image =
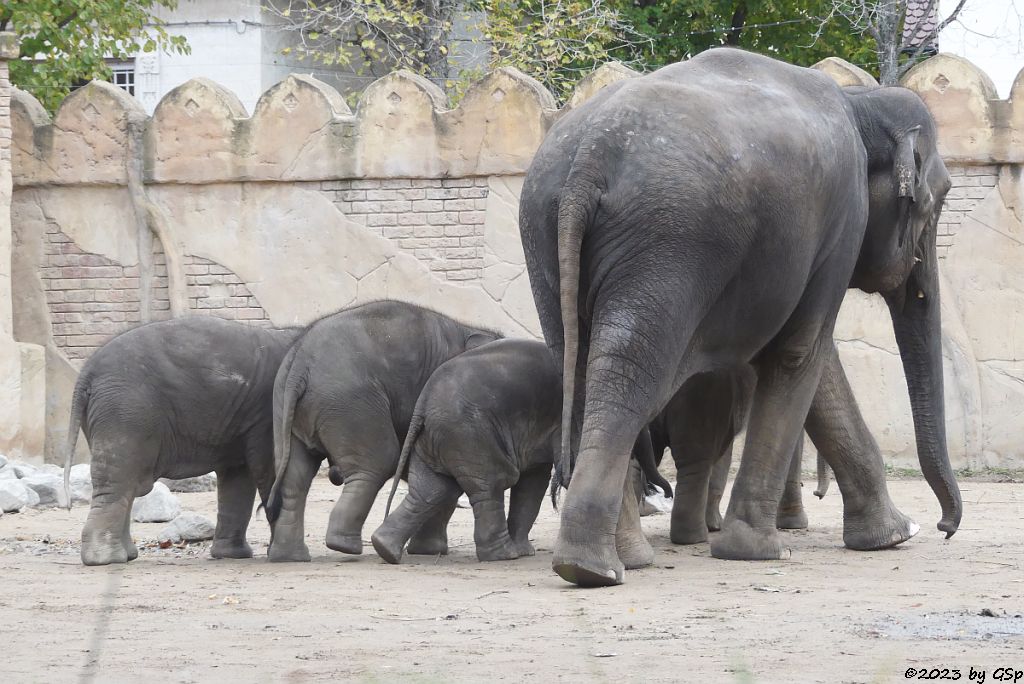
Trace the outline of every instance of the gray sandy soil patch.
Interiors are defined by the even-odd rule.
[[[155,539],[164,524],[132,525],[142,556],[130,565],[87,569],[78,563],[78,539],[88,508],[34,511],[0,517],[0,624],[3,636],[2,681],[309,681],[582,681],[903,682],[906,668],[1024,667],[1024,639],[1018,614],[1024,613],[1024,484],[964,482],[964,523],[957,535],[947,542],[934,526],[940,511],[925,483],[918,481],[891,482],[893,499],[924,528],[917,537],[898,549],[860,554],[842,548],[840,497],[835,487],[820,503],[804,488],[812,528],[784,535],[794,555],[786,562],[725,562],[710,558],[707,544],[681,548],[668,542],[668,515],[643,518],[657,555],[654,567],[627,573],[624,587],[581,591],[563,582],[549,570],[558,516],[546,502],[533,535],[537,557],[481,565],[474,557],[471,510],[457,509],[450,529],[451,553],[448,557],[411,557],[402,566],[383,565],[367,542],[363,556],[346,557],[323,546],[326,521],[338,491],[320,476],[313,485],[307,515],[307,535],[314,562],[270,565],[265,558],[269,527],[257,517],[249,534],[258,558],[247,561],[210,561],[207,544],[161,549],[143,546]],[[179,494],[184,509],[214,516],[216,493]],[[364,531],[367,539],[384,512],[382,493]]]

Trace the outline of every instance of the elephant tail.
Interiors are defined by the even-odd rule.
[[[656,486],[662,490],[666,498],[673,498],[673,491],[671,485],[660,473],[658,467],[658,460],[655,455],[649,428],[645,428],[639,435],[634,454],[648,483]]]
[[[91,382],[91,376],[86,368],[79,376],[76,382],[72,397],[66,446],[64,469],[64,491],[66,499],[66,506],[69,511],[72,507],[72,498],[70,482],[70,473],[77,445],[78,438],[88,404],[89,390]]]
[[[293,372],[294,362],[300,342],[291,348],[283,361],[275,383],[273,402],[274,406],[274,423],[275,479],[265,505],[268,522],[273,523],[279,515],[283,504],[283,495],[281,490],[282,480],[289,464],[293,420],[296,405],[305,392],[307,384],[304,374],[297,377]]]
[[[420,404],[423,394],[421,394],[421,400],[418,402],[410,423],[393,479],[391,490],[386,504],[385,519],[389,515],[393,500],[397,490],[398,484],[407,465],[412,450],[418,438],[422,431],[425,421],[424,417],[420,409]]]
[[[572,432],[579,346],[579,317],[578,306],[581,252],[585,233],[595,214],[600,200],[601,188],[593,179],[587,178],[583,170],[586,159],[578,155],[559,196],[557,222],[560,302],[563,330],[563,399],[561,433],[561,454],[555,466],[551,490],[552,502],[557,505],[558,486],[568,487],[575,461],[572,451]]]
[[[827,463],[819,452],[817,455],[817,486],[813,494],[819,498],[823,498],[826,494],[830,485],[830,470]]]

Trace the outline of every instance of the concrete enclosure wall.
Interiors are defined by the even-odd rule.
[[[78,366],[107,338],[140,322],[195,312],[272,325],[304,323],[345,306],[383,297],[401,298],[522,336],[540,335],[516,224],[523,175],[549,126],[562,114],[550,93],[516,70],[500,69],[475,84],[455,109],[435,85],[411,73],[395,72],[366,88],[354,114],[333,89],[312,78],[291,76],[264,93],[249,116],[233,93],[206,79],[193,79],[166,95],[148,118],[137,102],[109,84],[94,83],[71,94],[51,120],[33,98],[16,90],[11,101],[13,181],[13,322],[16,340],[46,348],[46,456],[57,460],[66,422],[66,400]],[[1024,97],[1000,101],[986,76],[960,58],[940,54],[915,68],[904,81],[928,103],[940,128],[941,147],[955,181],[940,228],[949,437],[957,466],[1024,466],[1024,187]],[[896,464],[915,464],[913,433],[903,374],[885,307],[879,298],[850,292],[836,333],[855,391],[886,457]],[[609,83],[636,75],[619,64],[604,65],[582,82],[566,107],[577,106]],[[871,80],[854,66],[832,58],[817,66],[845,85]]]

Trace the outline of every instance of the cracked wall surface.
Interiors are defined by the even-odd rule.
[[[142,146],[145,197],[166,220],[166,234],[140,237],[137,205],[129,190],[129,124],[140,116],[138,104],[111,85],[94,83],[71,94],[52,119],[32,97],[14,90],[11,107],[14,193],[13,317],[16,338],[46,347],[47,454],[59,439],[76,366],[106,338],[142,320],[142,307],[152,321],[170,317],[172,298],[191,313],[222,316],[256,325],[300,325],[347,306],[379,298],[405,299],[518,336],[541,335],[517,228],[522,180],[535,150],[553,121],[611,83],[637,75],[619,64],[608,64],[584,79],[561,111],[543,87],[514,69],[500,69],[477,82],[454,109],[439,88],[419,76],[399,71],[369,85],[353,112],[331,88],[313,78],[291,76],[264,93],[250,117],[233,93],[206,79],[192,80],[169,93],[145,122]],[[941,55],[914,67],[904,83],[920,94],[936,116],[940,146],[954,180],[938,233],[942,282],[947,421],[951,455],[958,466],[1024,466],[1024,294],[1021,222],[1024,206],[1020,177],[1024,145],[1024,96],[997,101],[986,76],[962,59]],[[879,298],[851,291],[836,328],[838,346],[865,415],[889,463],[917,465],[903,371],[886,308]],[[844,85],[871,85],[871,76],[842,60],[829,59],[816,66]],[[140,249],[151,274],[141,278]]]

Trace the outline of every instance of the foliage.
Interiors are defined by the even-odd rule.
[[[298,45],[288,51],[324,65],[351,65],[358,74],[381,64],[388,68],[404,68],[432,79],[458,98],[469,80],[479,75],[479,67],[456,67],[450,51],[452,26],[458,16],[473,37],[469,40],[487,46],[488,67],[513,66],[536,78],[559,96],[566,94],[583,73],[591,71],[595,64],[610,58],[613,52],[628,61],[638,54],[637,45],[648,42],[645,36],[636,33],[605,0],[427,0],[354,0],[340,1],[288,0],[275,9],[288,28],[298,33]]]
[[[593,70],[596,65],[615,57],[624,62],[639,64],[644,51],[653,45],[651,39],[636,31],[617,9],[602,0],[524,0],[517,2],[502,0],[485,0],[478,5],[486,17],[481,26],[483,38],[490,46],[490,67],[513,66],[539,81],[561,99],[567,96],[580,78]]]
[[[850,23],[838,15],[823,21],[831,12],[834,0],[610,0],[609,4],[618,9],[626,20],[651,39],[650,50],[643,57],[652,68],[685,59],[714,46],[731,45],[770,55],[791,63],[809,66],[829,56],[838,56],[873,71],[874,45],[852,29]]]
[[[12,30],[20,39],[21,59],[10,62],[10,76],[13,84],[32,93],[52,112],[70,91],[71,85],[85,80],[110,78],[111,73],[104,58],[129,59],[139,52],[151,52],[161,48],[180,53],[188,53],[188,47],[183,38],[169,35],[153,12],[159,8],[175,9],[178,0],[16,0],[12,3],[0,3],[0,30]]]

